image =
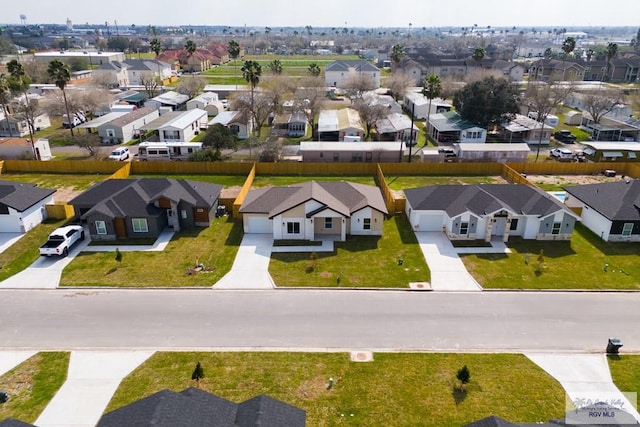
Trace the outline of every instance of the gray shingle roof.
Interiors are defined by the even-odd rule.
[[[0,203],[10,207],[17,211],[22,212],[33,206],[39,202],[53,194],[57,190],[38,187],[34,184],[14,182],[10,181],[0,180]]]
[[[350,68],[356,68],[358,71],[367,72],[379,71],[379,68],[370,63],[366,61],[360,60],[339,60],[329,64],[325,67],[325,71],[349,71]]]
[[[606,183],[571,186],[563,188],[571,195],[575,197],[610,220],[623,220],[636,221],[640,220],[640,180],[630,180],[629,182],[621,181]]]
[[[547,216],[561,210],[570,212],[565,206],[552,196],[534,187],[520,184],[482,184],[478,185],[442,185],[421,187],[403,190],[413,210],[443,210],[451,217],[461,214],[468,211],[480,216],[502,209],[508,210],[517,214],[534,215],[541,217]]]
[[[8,418],[3,421],[0,422],[0,427],[36,427],[32,424],[29,424],[13,418]]]
[[[273,427],[304,426],[306,421],[306,415],[305,411],[296,407],[262,394],[239,404],[236,416],[236,426],[241,427],[250,427],[254,426],[265,427]]]
[[[286,187],[275,187],[251,190],[248,194],[240,209],[240,213],[259,213],[268,214],[270,218],[304,203],[310,200],[314,200],[327,208],[335,211],[346,217],[350,217],[354,213],[368,206],[386,214],[388,213],[379,189],[373,186],[340,181],[331,181],[321,182],[312,181]]]

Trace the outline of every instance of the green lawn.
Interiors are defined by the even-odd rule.
[[[577,224],[571,241],[538,241],[513,238],[506,244],[512,249],[512,254],[486,254],[460,255],[466,267],[476,280],[485,288],[529,289],[640,289],[640,243],[607,243],[602,241],[582,225]],[[537,268],[537,260],[540,250],[544,250],[544,261],[542,270]],[[525,263],[525,253],[531,253],[529,264]],[[603,267],[608,264],[607,272]]]
[[[7,418],[15,418],[24,422],[33,423],[54,396],[66,379],[70,354],[65,352],[43,352],[35,355],[0,377],[0,390],[5,391],[9,397],[8,401],[0,406],[0,420]]]
[[[113,252],[101,253],[81,253],[62,272],[61,286],[101,286],[124,287],[210,287],[229,271],[238,249],[242,236],[242,224],[226,217],[213,220],[211,227],[185,230],[177,233],[163,252],[122,252],[122,261],[118,263]],[[187,274],[188,269],[193,268],[198,261],[213,271],[191,274]]]
[[[335,242],[335,252],[317,252],[317,259],[313,261],[310,253],[272,253],[269,270],[278,287],[340,287],[407,288],[410,282],[430,281],[430,272],[415,237],[404,214],[384,221],[383,236],[349,236],[346,242]],[[403,258],[403,265],[398,265],[398,258]],[[313,269],[309,269],[310,263],[315,265]]]
[[[608,356],[608,362],[613,380],[618,389],[624,393],[627,392],[640,393],[640,355],[625,355],[614,356]]]
[[[494,183],[503,183],[504,181],[501,177],[493,176],[385,176],[387,183],[392,190],[397,190],[399,191],[408,188],[412,188],[430,185],[459,184],[471,184]]]
[[[110,411],[166,388],[177,392],[196,385],[190,378],[197,361],[201,362],[206,377],[199,383],[200,388],[237,403],[263,393],[306,410],[307,425],[317,427],[345,425],[372,426],[459,426],[494,414],[514,422],[536,422],[561,417],[564,411],[565,397],[562,386],[522,355],[498,354],[375,354],[373,362],[350,362],[347,354],[339,353],[186,353],[157,353],[124,379],[106,410]],[[466,364],[471,372],[471,381],[465,393],[456,390],[455,372]],[[328,378],[335,378],[334,386],[327,390]]]
[[[39,258],[39,247],[46,241],[49,234],[54,230],[64,224],[67,220],[48,220],[35,227],[5,251],[0,254],[0,281],[4,280],[18,273],[28,267]]]
[[[70,187],[74,190],[84,190],[95,184],[107,179],[109,175],[97,174],[67,174],[45,173],[1,173],[1,179],[5,180],[32,183],[44,188],[49,188],[56,189],[64,187]]]

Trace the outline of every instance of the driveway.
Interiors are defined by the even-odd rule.
[[[36,421],[35,424],[40,427],[86,426],[91,427],[95,426],[118,387],[122,379],[152,355],[153,351],[96,352],[92,351],[73,351],[70,358],[67,379]]]
[[[468,272],[454,247],[444,233],[440,232],[415,232],[420,247],[431,272],[431,288],[435,291],[480,291],[483,289]]]
[[[275,285],[268,271],[268,268],[273,247],[273,238],[271,234],[245,234],[243,238],[231,269],[228,273],[213,286],[213,289],[273,289]]]
[[[42,289],[54,289],[58,287],[63,269],[89,244],[89,238],[76,244],[72,247],[67,257],[47,257],[41,256],[32,264],[28,268],[5,280],[0,283],[0,288]]]
[[[26,234],[24,233],[0,233],[0,254],[6,250],[10,247],[21,238]]]

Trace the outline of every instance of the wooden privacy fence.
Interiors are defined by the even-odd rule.
[[[48,218],[57,219],[65,219],[72,218],[75,214],[73,206],[66,204],[59,203],[61,204],[49,204],[45,205],[46,212]]]
[[[131,162],[131,174],[137,175],[152,174],[183,174],[187,175],[198,174],[241,175],[247,175],[253,167],[254,163],[232,162],[234,163],[212,162],[158,162],[149,161],[145,162]]]
[[[109,161],[104,161],[78,160],[74,161],[70,160],[50,161],[24,160],[5,160],[4,165],[3,172],[44,173],[67,173],[86,174],[91,173],[112,175],[123,165],[119,162]]]
[[[516,184],[523,184],[533,186],[537,186],[531,182],[524,176],[519,172],[515,170],[508,165],[507,164],[503,164],[501,176],[506,180],[511,183]]]
[[[131,162],[126,162],[123,166],[110,176],[109,179],[126,179],[129,177],[131,168]]]
[[[249,173],[242,187],[233,204],[233,218],[240,218],[239,210],[243,202],[252,185],[256,175],[256,168],[255,163]]]

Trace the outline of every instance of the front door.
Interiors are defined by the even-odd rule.
[[[114,226],[116,234],[117,239],[126,239],[127,237],[126,229],[125,224],[124,218],[115,218],[114,221]]]

